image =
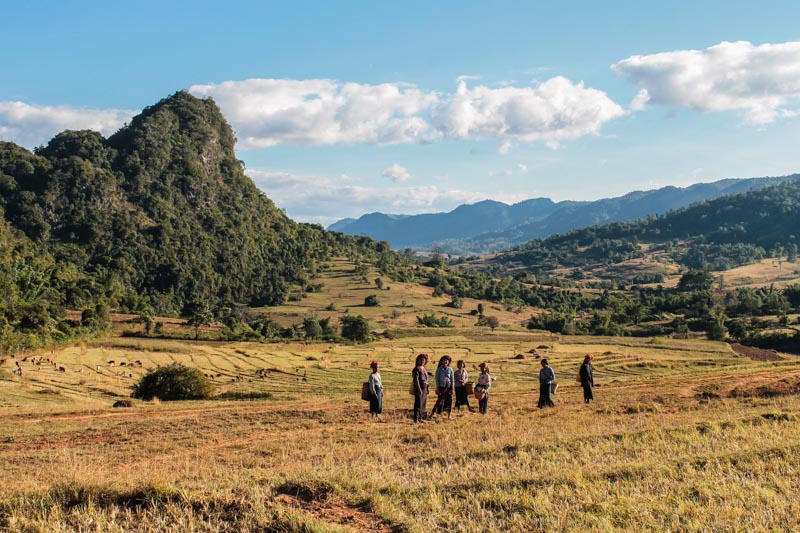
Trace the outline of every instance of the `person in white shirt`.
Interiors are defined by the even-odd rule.
[[[476,390],[484,392],[483,396],[479,401],[479,412],[482,414],[487,414],[488,410],[489,389],[490,389],[492,380],[494,379],[490,374],[489,366],[486,362],[482,362],[479,366],[481,372],[477,380]]]

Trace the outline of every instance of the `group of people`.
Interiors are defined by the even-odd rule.
[[[429,417],[446,414],[450,418],[453,407],[453,395],[455,395],[455,408],[460,410],[463,405],[470,411],[474,411],[469,402],[469,389],[471,384],[468,380],[469,377],[464,360],[458,360],[456,371],[451,367],[452,358],[446,355],[440,358],[434,377],[437,398]],[[429,356],[423,353],[417,356],[412,374],[412,383],[409,391],[414,397],[414,423],[423,422],[427,419],[427,400],[429,393],[429,374],[427,367]],[[554,371],[547,359],[542,359],[539,374],[540,392],[537,408],[554,407],[552,396],[557,385]],[[479,413],[484,414],[488,412],[489,391],[495,378],[491,375],[488,363],[483,362],[479,365],[480,373],[472,391],[478,402]],[[370,396],[370,412],[372,417],[379,417],[382,412],[383,390],[378,361],[372,361],[370,365],[372,371],[367,382]],[[587,353],[579,370],[577,378],[583,388],[584,402],[588,404],[593,398],[593,355]]]
[[[431,412],[431,417],[440,416],[447,412],[448,419],[451,415],[453,407],[452,401],[454,393],[456,399],[455,408],[460,409],[463,405],[473,412],[473,408],[469,404],[469,377],[464,360],[459,360],[455,371],[451,368],[452,358],[446,355],[440,358],[435,374],[435,389],[437,397],[436,401]],[[426,366],[430,357],[426,354],[419,354],[416,359],[415,367],[412,373],[412,382],[410,392],[414,397],[414,422],[423,422],[426,418],[426,407],[429,390],[429,375]],[[494,378],[490,374],[489,365],[484,362],[479,365],[480,373],[473,392],[478,400],[479,412],[485,415],[488,411],[489,389]]]

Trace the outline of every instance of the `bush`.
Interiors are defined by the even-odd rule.
[[[425,313],[421,316],[416,316],[417,322],[419,326],[423,327],[442,328],[446,328],[453,327],[453,324],[450,318],[446,316],[438,317],[434,313],[426,314]]]
[[[157,367],[146,374],[133,389],[132,397],[148,401],[154,398],[164,401],[198,399],[207,399],[212,395],[214,387],[210,382],[199,370],[187,367],[179,363],[175,363],[170,365]]]
[[[377,297],[377,295],[373,294],[371,295],[370,295],[365,298],[364,305],[370,307],[379,305],[379,301]]]
[[[340,319],[341,329],[341,334],[343,338],[357,342],[367,342],[370,338],[369,324],[366,319],[359,315],[360,316],[344,316]]]

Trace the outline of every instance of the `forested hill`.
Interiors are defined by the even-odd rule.
[[[213,101],[197,99],[186,92],[179,92],[146,109],[129,124],[108,139],[93,131],[64,131],[33,153],[12,143],[0,142],[0,207],[9,226],[5,230],[2,245],[7,246],[14,227],[32,241],[27,247],[52,257],[49,283],[59,296],[45,302],[80,309],[104,298],[112,305],[132,310],[147,308],[158,314],[180,314],[193,302],[204,301],[215,307],[240,303],[265,305],[283,302],[292,283],[302,283],[312,276],[319,260],[334,252],[357,248],[368,254],[388,253],[387,245],[326,232],[319,226],[294,223],[265,196],[244,173],[242,164],[234,155],[234,134]]]
[[[642,255],[642,245],[659,246],[672,253],[679,262],[694,268],[725,269],[770,255],[796,255],[800,236],[800,183],[792,180],[779,185],[702,202],[667,214],[634,222],[610,224],[585,228],[542,240],[534,240],[500,257],[498,261],[519,263],[528,266],[579,266],[598,261],[620,261]]]
[[[537,198],[510,205],[488,200],[469,205],[463,205],[448,213],[423,214],[410,216],[375,213],[364,215],[358,219],[346,219],[329,226],[330,229],[356,235],[368,235],[376,239],[386,240],[395,248],[409,247],[423,249],[437,247],[444,252],[461,255],[478,254],[496,250],[505,250],[533,239],[564,233],[574,229],[613,222],[632,221],[682,208],[698,202],[765,187],[787,181],[800,179],[800,174],[780,177],[737,179],[725,179],[710,183],[699,183],[683,188],[669,186],[654,190],[632,192],[620,197],[578,202],[574,201],[554,202],[547,198]]]

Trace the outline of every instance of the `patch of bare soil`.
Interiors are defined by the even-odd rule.
[[[737,343],[730,343],[731,348],[737,353],[748,357],[753,360],[760,361],[779,361],[784,359],[774,350],[750,347]]]
[[[329,523],[359,531],[398,533],[405,530],[400,526],[392,526],[370,511],[366,506],[360,507],[349,504],[333,493],[332,489],[326,486],[310,487],[301,484],[287,483],[275,489],[278,494],[272,499],[277,503],[287,506],[301,509],[319,519]]]

